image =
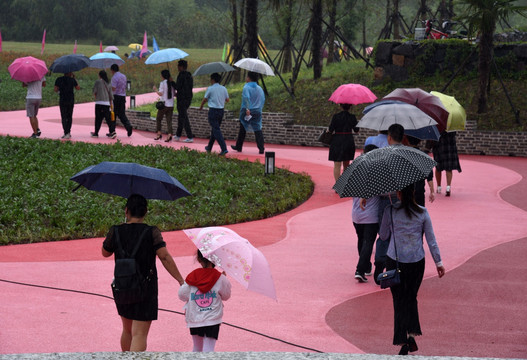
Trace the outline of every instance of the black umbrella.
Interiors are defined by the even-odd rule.
[[[193,76],[204,75],[216,73],[228,72],[235,71],[236,69],[226,63],[222,62],[212,62],[210,63],[204,64],[199,67],[196,70],[193,74]]]
[[[65,55],[60,57],[56,59],[50,67],[50,70],[55,73],[66,73],[78,71],[89,66],[90,64],[90,59],[84,55],[78,54],[71,54]]]
[[[373,150],[356,158],[340,177],[335,184],[333,188],[341,197],[350,197],[371,198],[371,197],[400,190],[409,185],[427,177],[436,164],[432,158],[421,151],[413,148],[401,145],[395,145]]]
[[[192,195],[188,191],[178,180],[171,176],[164,170],[133,163],[109,162],[102,162],[97,165],[93,165],[74,175],[70,180],[80,183],[73,191],[77,190],[81,185],[88,189],[120,196],[126,198],[133,194],[139,194],[148,199],[171,200],[175,200],[181,197]]]

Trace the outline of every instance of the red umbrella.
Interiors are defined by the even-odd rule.
[[[26,57],[18,58],[13,61],[13,63],[7,68],[10,74],[12,79],[24,82],[25,83],[41,80],[48,71],[45,62],[30,56]]]
[[[415,106],[437,121],[437,126],[440,133],[446,129],[449,115],[448,111],[444,106],[439,98],[419,88],[398,88],[393,91],[384,97],[385,100],[398,100]]]
[[[338,104],[350,104],[355,105],[365,103],[369,103],[374,102],[377,98],[370,89],[362,85],[358,84],[345,84],[340,86],[334,91],[329,100]]]

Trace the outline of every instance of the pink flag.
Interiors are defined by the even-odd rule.
[[[75,42],[73,50],[73,54],[76,54],[77,50],[77,40],[75,40]]]
[[[103,52],[102,40],[101,42],[100,40],[100,52]]]
[[[147,33],[145,30],[144,37],[142,47],[142,48],[140,52],[139,57],[142,58],[144,53],[146,53],[147,50],[148,52],[147,39]]]
[[[2,52],[2,41],[1,30],[0,33],[0,52]]]
[[[46,30],[46,28],[43,33],[42,43],[41,54],[42,56],[44,51],[45,46]]]

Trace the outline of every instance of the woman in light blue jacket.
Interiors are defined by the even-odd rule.
[[[416,204],[414,197],[414,185],[412,184],[397,192],[400,202],[386,208],[383,216],[379,234],[381,239],[390,241],[387,254],[388,258],[386,265],[387,270],[395,269],[398,261],[400,272],[401,284],[391,287],[394,310],[394,331],[393,344],[402,347],[398,355],[404,355],[419,350],[414,337],[422,334],[419,319],[417,299],[417,294],[423,278],[425,267],[425,254],[423,244],[423,234],[425,235],[428,246],[436,266],[439,277],[445,275],[445,269],[442,263],[439,248],[436,241],[430,217],[426,209]]]

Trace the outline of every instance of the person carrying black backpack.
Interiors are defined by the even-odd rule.
[[[192,143],[194,136],[193,136],[188,115],[188,109],[192,101],[193,93],[193,79],[191,73],[187,71],[187,61],[183,60],[178,60],[178,69],[179,73],[177,78],[175,87],[176,89],[177,109],[178,115],[178,128],[177,126],[175,141],[179,141],[182,134],[183,129],[186,131],[187,139],[183,141],[187,143]]]
[[[147,338],[152,320],[157,320],[158,312],[158,285],[156,263],[156,255],[171,276],[182,285],[184,280],[178,269],[177,265],[168,251],[160,231],[157,227],[148,225],[143,222],[147,211],[147,201],[142,195],[134,194],[128,198],[125,209],[126,223],[112,226],[109,231],[102,245],[102,256],[109,257],[115,253],[116,267],[114,273],[115,279],[112,285],[114,292],[114,300],[123,325],[121,337],[121,345],[122,351],[145,351],[147,346]],[[141,296],[141,300],[127,301],[123,303],[119,299],[115,290],[119,274],[117,263],[122,260],[133,256],[137,265],[137,270],[145,283],[144,288],[144,295]]]

